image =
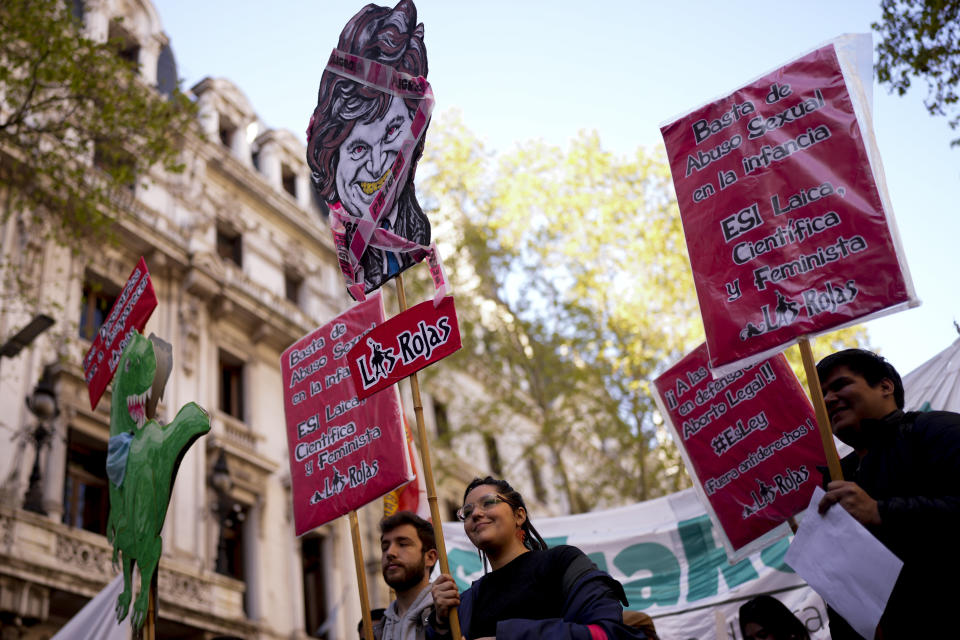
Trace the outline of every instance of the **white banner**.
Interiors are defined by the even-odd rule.
[[[644,611],[653,617],[661,640],[742,640],[737,617],[739,606],[756,595],[766,593],[778,598],[804,622],[814,640],[826,640],[830,638],[824,603],[783,561],[790,539],[783,538],[738,563],[731,565],[706,512],[691,489],[658,499],[615,509],[554,518],[530,518],[549,545],[570,544],[580,548],[602,569],[608,572],[623,585],[632,609]],[[464,533],[462,523],[443,523],[444,534],[451,570],[461,591],[484,574],[478,554]],[[718,636],[717,630],[721,627],[727,632]]]

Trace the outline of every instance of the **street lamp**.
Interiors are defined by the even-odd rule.
[[[29,481],[29,485],[23,507],[23,509],[47,516],[43,503],[43,489],[40,470],[40,455],[42,449],[53,432],[49,424],[56,418],[59,412],[53,381],[52,365],[47,365],[44,369],[42,376],[30,396],[25,399],[27,407],[37,420],[33,435],[35,446],[35,458]]]
[[[3,343],[0,347],[0,357],[14,357],[24,348],[30,344],[42,333],[51,326],[54,322],[53,318],[45,314],[37,314],[30,322],[16,334]]]

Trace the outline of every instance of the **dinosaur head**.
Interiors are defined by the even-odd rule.
[[[151,389],[156,372],[157,364],[152,343],[135,330],[130,333],[128,342],[122,353],[115,375],[113,387],[111,421],[111,434],[143,427],[147,420],[147,404],[151,396]]]

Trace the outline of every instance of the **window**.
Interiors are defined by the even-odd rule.
[[[222,144],[228,149],[232,149],[234,138],[237,133],[237,127],[232,124],[221,116],[219,131],[219,137]]]
[[[220,410],[229,415],[239,420],[244,420],[243,391],[243,362],[230,354],[220,351],[219,359],[220,377]]]
[[[119,293],[113,288],[90,279],[85,279],[82,292],[79,325],[79,336],[85,340],[92,341],[100,327],[105,320]]]
[[[297,197],[296,188],[296,174],[286,165],[282,165],[282,186],[285,191],[295,198]]]
[[[256,170],[262,172],[260,164],[260,154],[259,150],[251,152],[251,160],[253,165]]]
[[[242,266],[242,238],[240,235],[218,227],[217,234],[217,252],[219,257],[224,260],[232,262],[238,266]]]
[[[285,274],[285,295],[286,299],[295,304],[300,305],[300,295],[303,282],[303,279],[297,275],[289,272]]]
[[[124,60],[130,63],[136,68],[139,62],[140,45],[116,20],[109,25],[108,38],[111,44],[115,49],[118,56]]]
[[[305,630],[309,638],[330,638],[330,631],[320,632],[327,618],[327,597],[324,577],[323,548],[324,537],[314,535],[303,538],[301,544],[301,554],[303,565],[303,586],[305,621]]]
[[[242,581],[244,580],[244,563],[243,559],[244,543],[244,524],[246,520],[247,512],[245,507],[237,503],[232,503],[232,509],[221,512],[220,517],[220,539],[218,543],[218,553],[216,567],[216,572],[233,578]]]
[[[445,405],[438,402],[434,402],[434,417],[436,433],[437,437],[442,439],[446,438],[449,439],[450,430],[449,421]]]
[[[487,453],[488,454],[489,466],[492,475],[502,477],[502,465],[499,454],[495,437],[492,434],[484,433],[483,438]]]
[[[63,504],[64,508],[62,520],[64,524],[100,534],[105,534],[109,511],[109,496],[105,469],[107,449],[106,443],[74,429],[69,429]]]
[[[135,165],[134,157],[118,143],[114,142],[100,143],[94,145],[94,166],[131,191],[135,190],[136,180]]]

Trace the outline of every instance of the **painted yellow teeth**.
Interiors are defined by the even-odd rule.
[[[359,181],[358,184],[365,195],[371,195],[381,188],[384,183],[391,172],[389,168],[376,182],[369,182]]]

